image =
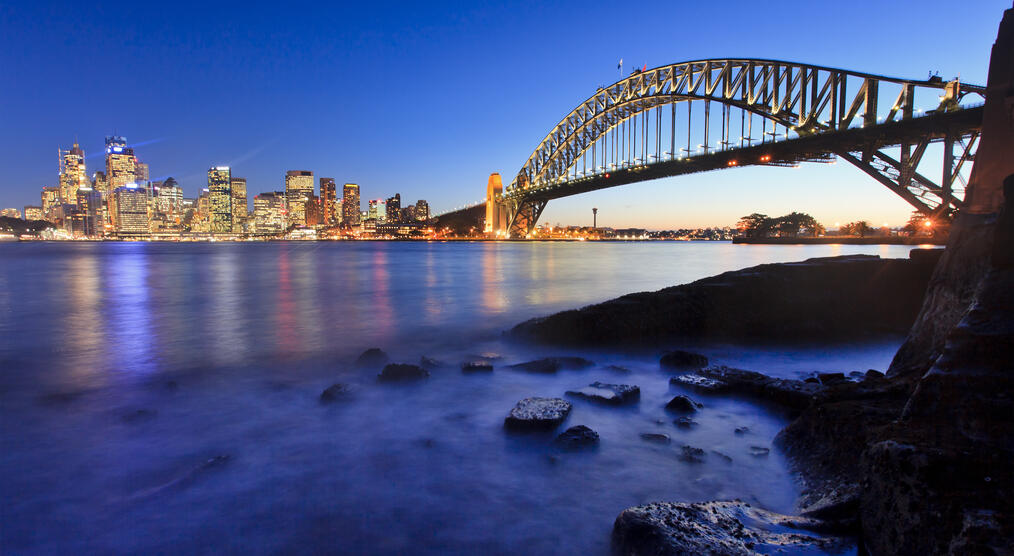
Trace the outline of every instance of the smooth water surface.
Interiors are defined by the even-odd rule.
[[[675,394],[654,353],[539,349],[504,342],[502,331],[527,318],[758,264],[855,253],[905,258],[909,246],[747,246],[706,242],[582,243],[468,243],[322,242],[247,244],[54,243],[0,244],[0,519],[0,553],[320,553],[606,553],[613,518],[628,506],[659,500],[689,501],[740,498],[777,511],[791,512],[798,489],[776,449],[765,457],[750,456],[750,446],[767,447],[788,418],[770,409],[738,400],[705,397],[694,429],[678,429],[662,407]],[[551,435],[509,435],[501,425],[513,403],[526,396],[558,396],[596,380],[640,385],[643,397],[635,408],[609,408],[578,400],[564,427],[584,423],[600,433],[601,447],[587,452],[559,452]],[[793,378],[815,371],[884,370],[901,339],[891,338],[878,343],[806,348],[695,345],[714,361]],[[376,369],[357,369],[351,362],[367,347],[381,347],[397,361],[416,363],[422,355],[448,363],[424,382],[394,385],[376,383]],[[597,366],[537,376],[507,369],[508,364],[556,354],[586,356]],[[493,374],[463,375],[457,366],[473,354],[500,354]],[[345,402],[322,406],[319,392],[334,382],[350,383],[356,392]],[[709,454],[704,464],[683,463],[676,458],[684,444],[704,448]],[[642,441],[643,432],[661,432],[673,438],[670,445]]]

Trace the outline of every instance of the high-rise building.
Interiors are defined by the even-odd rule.
[[[41,192],[41,205],[46,219],[54,223],[54,209],[61,204],[61,191],[60,187],[49,187],[43,186]]]
[[[191,231],[205,233],[211,231],[211,197],[209,189],[204,188],[196,199],[194,210],[194,214],[191,223]]]
[[[378,223],[384,223],[387,221],[386,202],[384,199],[376,199],[374,200],[370,200],[368,204],[368,218]]]
[[[323,224],[330,226],[337,224],[339,219],[339,211],[337,203],[336,190],[336,184],[334,178],[321,177],[319,180],[320,198],[322,212]]]
[[[287,171],[285,180],[287,208],[287,220],[289,225],[306,225],[306,204],[314,195],[314,188],[313,173],[309,171]]]
[[[386,200],[386,221],[392,223],[396,223],[401,221],[401,200],[400,193],[396,193],[394,196]]]
[[[358,227],[361,221],[360,189],[357,184],[347,183],[343,185],[342,212],[342,225],[347,228]]]
[[[60,184],[60,193],[62,202],[70,204],[76,203],[77,189],[89,187],[89,181],[87,177],[83,151],[75,141],[71,150],[59,150]]]
[[[105,195],[109,190],[107,184],[107,180],[106,175],[104,171],[96,171],[93,175],[91,182],[92,189],[96,190]]]
[[[144,188],[134,184],[116,188],[113,192],[115,211],[116,232],[120,236],[141,236],[149,234],[148,195]]]
[[[248,205],[247,188],[247,178],[233,177],[231,179],[232,203],[232,224],[234,233],[241,233],[243,230],[243,224],[247,218]]]
[[[216,233],[231,233],[233,229],[233,217],[231,179],[231,169],[226,166],[219,166],[208,169],[208,188],[210,196],[210,231]]]
[[[425,222],[430,219],[430,213],[428,203],[426,200],[419,199],[415,206],[415,220]]]
[[[254,207],[254,223],[256,234],[276,234],[281,233],[287,228],[286,215],[286,197],[284,192],[266,192],[255,196],[253,201]]]
[[[174,178],[170,177],[155,188],[155,208],[156,212],[167,216],[170,220],[182,217],[182,201],[183,197],[182,190],[178,185]]]
[[[79,189],[76,196],[77,209],[74,213],[73,234],[79,237],[97,237],[102,235],[103,226],[102,193],[88,187]]]
[[[135,182],[140,184],[144,184],[150,180],[150,176],[149,165],[145,163],[136,162],[135,177]]]
[[[132,148],[126,147],[126,138],[118,136],[111,136],[106,138],[106,191],[99,191],[105,193],[127,185],[137,183],[137,161]]]
[[[0,216],[4,217],[21,219],[21,213],[19,209],[15,208],[5,208],[0,210]]]
[[[314,195],[305,204],[305,220],[307,226],[318,226],[323,224],[323,208],[320,199]]]
[[[41,206],[28,205],[24,207],[24,220],[45,220],[45,216]]]

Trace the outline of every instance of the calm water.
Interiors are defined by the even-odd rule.
[[[726,243],[357,243],[236,244],[0,243],[0,553],[304,553],[342,551],[373,553],[605,553],[614,516],[628,506],[657,500],[688,501],[741,498],[777,511],[791,512],[798,489],[776,449],[768,457],[752,457],[749,446],[769,446],[787,417],[743,401],[706,398],[695,429],[678,429],[661,407],[674,394],[653,353],[543,349],[507,344],[500,333],[520,320],[633,292],[660,288],[755,264],[854,253],[907,257],[908,246],[736,246]],[[518,399],[532,395],[558,396],[596,380],[637,384],[643,392],[639,406],[617,410],[577,401],[566,425],[587,424],[601,434],[601,448],[585,453],[558,453],[548,436],[506,434],[502,418]],[[694,346],[715,361],[787,377],[813,372],[885,369],[900,340],[894,337],[878,343],[815,348]],[[377,384],[374,370],[356,370],[350,362],[366,347],[381,347],[397,361],[415,362],[423,355],[450,363],[425,382],[401,385]],[[507,370],[502,365],[554,354],[582,355],[599,363],[592,369],[543,376]],[[492,376],[462,375],[456,365],[476,352],[503,356]],[[322,406],[319,391],[337,381],[353,384],[357,391],[348,403]],[[683,443],[730,455],[731,464],[711,453],[706,464],[692,465],[676,460]],[[674,439],[670,446],[640,440],[641,432],[663,432]],[[612,363],[629,368],[629,375],[605,368]],[[201,465],[219,454],[230,457],[218,464]]]

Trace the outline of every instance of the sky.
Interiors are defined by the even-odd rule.
[[[688,60],[729,57],[772,58],[924,80],[930,71],[984,85],[990,49],[1003,10],[1011,7],[1010,0],[900,2],[891,0],[728,2],[656,2],[632,6],[615,2],[455,2],[258,3],[47,2],[8,0],[0,5],[0,208],[38,204],[40,187],[58,183],[57,150],[78,141],[86,152],[89,174],[101,168],[104,136],[124,135],[155,180],[173,175],[191,198],[205,185],[207,168],[224,164],[248,181],[249,194],[283,189],[286,170],[305,170],[361,186],[364,200],[401,193],[403,204],[425,197],[435,213],[483,200],[488,174],[499,171],[508,183],[549,130],[599,87],[618,80],[617,64],[652,67]],[[825,224],[862,219],[903,225],[912,210],[907,203],[847,163],[805,164],[797,169],[762,167],[733,169],[633,184],[552,201],[541,222],[590,225],[592,207],[599,207],[599,226],[665,228],[733,225],[742,214],[808,212]]]

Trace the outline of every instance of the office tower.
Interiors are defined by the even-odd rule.
[[[400,193],[396,193],[394,196],[386,200],[386,221],[392,223],[397,223],[401,221],[401,200]]]
[[[83,151],[75,141],[71,150],[58,150],[59,155],[60,183],[60,191],[62,202],[72,204],[76,203],[77,190],[82,187],[86,188],[90,185],[87,178]]]
[[[484,231],[487,233],[496,233],[502,231],[504,226],[500,207],[501,203],[496,199],[502,195],[502,181],[499,173],[493,173],[489,176],[487,187],[486,210]]]
[[[98,191],[103,194],[107,193],[109,190],[107,186],[107,180],[106,175],[104,171],[96,171],[93,175],[91,182],[91,186],[94,190]]]
[[[430,220],[430,213],[428,203],[426,200],[419,199],[415,206],[415,220],[424,222]]]
[[[28,205],[24,207],[24,220],[44,220],[45,218],[43,210],[41,206],[36,206]]]
[[[387,220],[386,201],[382,199],[377,199],[373,200],[370,200],[368,204],[368,219],[373,220],[378,223],[385,223]]]
[[[53,222],[55,208],[61,204],[61,198],[60,200],[61,191],[61,187],[49,187],[43,186],[41,192],[41,206],[46,219]]]
[[[211,231],[210,220],[211,222],[211,198],[209,189],[205,188],[201,192],[196,199],[194,210],[194,214],[191,223],[191,231],[205,233]]]
[[[140,236],[149,234],[148,195],[144,188],[134,185],[118,187],[113,191],[116,233],[121,236]]]
[[[178,185],[174,178],[170,177],[157,187],[155,197],[155,206],[156,212],[166,215],[171,218],[180,218],[182,215],[182,203],[183,199],[182,190]]]
[[[405,207],[401,209],[401,214],[402,222],[408,223],[416,221],[416,209],[415,205],[410,204]]]
[[[19,209],[15,208],[5,208],[0,210],[0,216],[5,217],[20,219],[21,215]]]
[[[361,221],[360,190],[357,184],[347,183],[343,185],[342,212],[342,225],[347,228],[358,227]]]
[[[232,225],[234,234],[243,232],[243,225],[247,218],[248,205],[247,188],[247,178],[233,177],[231,179],[232,203]]]
[[[287,221],[289,225],[306,225],[306,202],[312,198],[314,194],[313,172],[308,171],[287,171],[285,180],[287,209]]]
[[[322,212],[323,224],[330,226],[337,224],[339,218],[336,194],[336,184],[334,178],[327,178],[323,177],[319,179],[320,197]]]
[[[137,183],[137,161],[132,148],[127,147],[125,138],[117,136],[106,137],[105,143],[106,147],[106,190],[101,192],[105,193],[127,185]]]
[[[136,162],[135,175],[135,182],[139,184],[143,184],[149,181],[150,179],[149,167],[147,163]]]
[[[102,235],[103,225],[102,194],[89,187],[78,189],[76,197],[77,209],[74,214],[73,232],[75,236],[84,237],[97,237]]]
[[[306,225],[311,227],[323,224],[323,210],[321,200],[314,195],[305,203],[305,217]]]
[[[233,229],[232,211],[231,170],[226,166],[219,166],[208,169],[208,189],[210,197],[210,231],[214,233],[231,233]]]
[[[286,217],[286,197],[284,192],[267,192],[254,196],[254,222],[256,233],[261,234],[275,234],[283,232],[287,228]]]

